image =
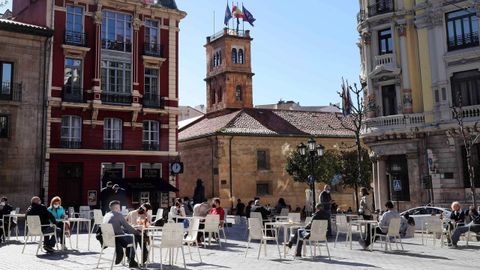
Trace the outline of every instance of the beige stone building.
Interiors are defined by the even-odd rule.
[[[49,68],[46,63],[48,41],[53,32],[43,27],[16,22],[10,20],[0,19],[0,166],[0,195],[8,196],[12,204],[23,209],[27,206],[32,195],[41,195],[42,161],[43,141],[45,137],[44,124],[46,92],[45,84],[46,72]]]
[[[307,184],[294,182],[284,169],[288,154],[296,149],[297,145],[313,137],[328,149],[339,148],[342,143],[353,144],[353,135],[340,127],[340,123],[334,113],[324,112],[289,110],[281,110],[253,108],[252,89],[252,79],[250,43],[252,39],[248,31],[225,30],[207,39],[206,49],[207,53],[207,115],[179,129],[179,153],[184,166],[184,172],[179,177],[180,196],[192,197],[197,177],[203,180],[207,197],[220,197],[224,207],[232,207],[239,198],[246,202],[257,196],[262,197],[263,203],[275,206],[279,198],[283,197],[292,208],[305,206]],[[332,197],[340,203],[353,206],[353,193],[334,193]],[[323,183],[316,186],[319,192],[323,187]]]

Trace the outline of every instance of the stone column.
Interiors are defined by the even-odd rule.
[[[382,209],[384,205],[389,198],[389,183],[388,183],[386,175],[387,175],[386,170],[386,162],[387,156],[382,156],[378,158],[376,168],[377,166],[377,174],[376,172],[377,180],[376,178],[378,190],[375,193],[376,201],[376,205],[377,209]]]
[[[133,31],[132,54],[132,63],[133,83],[132,96],[133,106],[140,106],[139,101],[141,96],[139,90],[139,81],[138,76],[139,68],[139,32],[142,22],[138,16],[138,14],[135,14],[133,20]]]
[[[361,35],[363,46],[363,53],[364,59],[363,59],[365,67],[365,71],[368,79],[368,74],[374,69],[374,59],[372,59],[371,46],[371,33],[366,32]],[[367,117],[371,118],[376,117],[376,112],[374,109],[376,106],[376,102],[375,89],[373,88],[373,84],[371,80],[367,79],[367,98],[366,100],[368,112],[367,113]]]
[[[414,152],[412,153],[408,153],[406,154],[408,170],[409,191],[410,193],[410,202],[403,206],[405,209],[412,206],[417,205],[422,205],[422,189],[420,175],[420,171],[418,153]]]
[[[397,29],[398,31],[400,42],[400,57],[402,73],[402,106],[404,114],[413,113],[413,108],[412,93],[409,75],[408,70],[408,59],[406,41],[406,25],[399,25]]]
[[[93,94],[93,103],[101,103],[101,91],[102,93],[101,84],[101,55],[102,39],[101,35],[102,19],[102,5],[97,3],[97,9],[94,15],[95,31],[95,59],[94,57],[95,65],[94,69],[93,88],[92,86]]]
[[[378,175],[377,166],[377,161],[372,161],[372,178],[373,180],[371,186],[373,188],[374,198],[375,196],[374,200],[375,208],[378,208],[377,197],[378,191],[379,189],[377,179],[378,178],[377,173]]]

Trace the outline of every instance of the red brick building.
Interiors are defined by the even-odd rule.
[[[178,75],[178,43],[179,23],[187,14],[178,9],[174,0],[74,0],[47,0],[43,1],[15,0],[13,4],[13,12],[16,20],[54,28],[54,37],[51,46],[50,87],[47,113],[45,171],[43,189],[46,200],[59,194],[67,205],[93,205],[99,201],[99,191],[107,178],[116,181],[125,187],[132,203],[149,200],[158,206],[169,199],[160,190],[168,182],[176,184],[175,178],[170,176],[169,164],[177,155]]]

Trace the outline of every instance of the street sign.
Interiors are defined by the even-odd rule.
[[[394,179],[393,182],[393,188],[395,192],[398,192],[402,190],[401,182],[402,181],[398,179]]]
[[[313,175],[309,175],[307,180],[309,184],[313,184],[315,181],[315,177]]]

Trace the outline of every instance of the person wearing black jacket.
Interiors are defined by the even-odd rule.
[[[260,200],[258,199],[256,200],[255,200],[254,204],[252,207],[250,212],[257,212],[261,213],[263,221],[265,222],[268,218],[271,213],[271,211],[267,209],[263,206],[260,204]]]
[[[47,207],[42,204],[40,198],[35,196],[31,200],[31,204],[28,208],[26,212],[26,216],[39,216],[42,225],[46,225],[55,224],[56,220],[52,213],[48,211]],[[45,236],[43,244],[44,244],[43,248],[49,253],[55,252],[53,248],[56,242],[55,239],[55,235]],[[42,233],[50,233],[54,232],[54,227],[42,226]]]
[[[292,247],[294,243],[296,243],[299,236],[301,237],[298,241],[298,246],[297,244],[295,256],[297,257],[301,257],[301,252],[303,244],[303,239],[309,239],[310,235],[310,234],[305,231],[310,230],[314,220],[327,220],[331,217],[330,216],[324,209],[324,205],[320,203],[319,202],[316,206],[316,211],[313,215],[312,219],[309,224],[306,225],[304,229],[297,230],[293,230],[291,236],[290,235],[290,240],[287,244],[287,245],[290,249]]]
[[[479,237],[480,238],[479,234],[480,232],[480,216],[476,208],[472,206],[469,209],[469,215],[471,222],[468,224],[464,226],[457,227],[453,232],[452,237],[451,235],[452,243],[453,247],[457,247],[457,244],[461,235],[469,231],[471,232],[475,232],[477,235],[477,241]]]
[[[109,208],[109,204],[111,200],[112,202],[112,196],[114,192],[112,186],[113,188],[113,183],[112,181],[108,181],[105,187],[100,190],[101,209],[103,213],[104,214],[105,214],[110,211]]]
[[[0,203],[0,223],[1,225],[4,221],[5,222],[4,227],[10,229],[12,228],[14,224],[9,224],[7,219],[4,220],[4,215],[8,215],[14,210],[12,206],[8,204],[8,200],[6,197],[2,197]],[[8,230],[5,232],[2,231],[4,230],[0,228],[0,243],[5,241],[4,237],[4,232],[5,234],[5,236],[8,232]]]

